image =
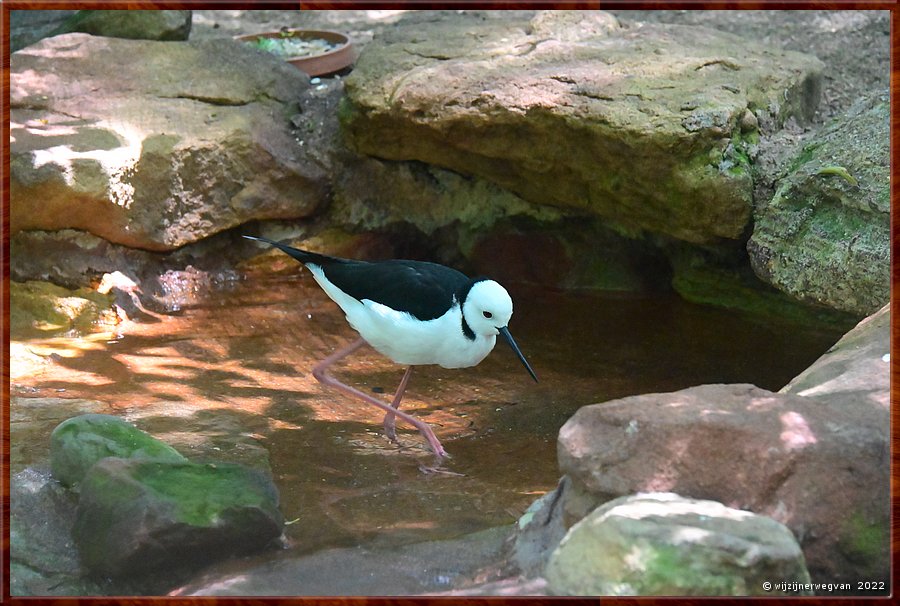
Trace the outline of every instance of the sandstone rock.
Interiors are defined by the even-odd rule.
[[[109,457],[150,459],[174,462],[182,462],[187,460],[171,447],[117,417],[103,414],[88,414],[68,419],[56,427],[50,437],[51,466],[53,475],[63,485],[70,486],[80,483],[90,468],[100,460]]]
[[[400,24],[369,44],[346,83],[347,97],[341,116],[346,138],[357,151],[386,159],[416,160],[487,179],[532,203],[579,210],[599,215],[625,233],[659,232],[695,243],[740,238],[750,216],[749,148],[757,132],[741,133],[747,110],[770,113],[781,120],[787,117],[810,118],[818,98],[820,61],[802,54],[778,51],[754,42],[702,28],[656,25],[619,29],[599,15],[580,15],[585,27],[571,28],[571,13],[542,13],[532,21],[491,22],[465,16]]]
[[[95,573],[112,576],[143,574],[159,569],[201,565],[234,554],[244,554],[261,548],[281,534],[283,520],[278,508],[278,491],[264,475],[239,465],[226,463],[202,465],[194,463],[112,458],[106,458],[94,465],[83,479],[73,532],[83,564]]]
[[[774,197],[757,218],[748,248],[753,269],[764,280],[794,297],[863,316],[872,313],[890,300],[890,270],[889,102],[887,92],[860,101],[843,116],[834,120],[808,142],[793,161],[790,174],[780,183]]]
[[[253,219],[306,217],[325,199],[329,184],[319,160],[308,156],[297,144],[289,119],[296,101],[308,88],[308,78],[290,65],[228,39],[196,43],[140,41],[69,34],[44,40],[12,55],[11,62],[11,231],[78,229],[126,246],[162,251],[175,249]]]
[[[862,321],[843,337],[813,364],[779,391],[783,393],[807,396],[851,409],[874,406],[890,410],[890,303],[876,313]]]
[[[45,282],[30,281],[23,283],[10,281],[10,332],[12,338],[44,337],[65,334],[71,336],[114,327],[120,321],[112,305],[112,298],[89,288],[83,288],[73,291]]]
[[[750,385],[704,385],[672,393],[640,395],[581,408],[560,430],[558,448],[560,470],[569,476],[572,486],[560,497],[567,526],[577,522],[598,505],[619,496],[646,491],[671,491],[693,498],[710,499],[770,517],[787,525],[800,541],[813,581],[854,583],[856,578],[887,579],[889,555],[889,409],[869,402],[833,401],[769,392]]]
[[[801,550],[795,538],[785,526],[769,518],[729,507],[714,501],[687,499],[671,493],[651,493],[619,498],[599,507],[571,528],[552,555],[546,573],[549,589],[555,595],[704,595],[708,596],[761,595],[797,595],[793,592],[764,587],[763,582],[784,581],[806,584],[810,582]]]
[[[56,30],[54,34],[81,32],[99,36],[107,36],[120,38],[168,41],[177,40],[187,40],[191,30],[192,18],[192,11],[181,10],[80,10]]]

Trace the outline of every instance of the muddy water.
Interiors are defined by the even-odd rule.
[[[553,488],[558,480],[555,439],[561,424],[581,406],[631,394],[674,390],[703,383],[746,382],[778,390],[834,343],[841,334],[783,325],[767,325],[735,313],[689,304],[673,296],[607,296],[563,294],[522,287],[510,289],[516,306],[510,329],[542,381],[535,385],[503,342],[480,366],[463,371],[424,366],[415,370],[402,407],[432,425],[452,458],[446,467],[459,475],[423,475],[418,463],[431,461],[425,443],[415,431],[399,425],[399,447],[382,436],[381,411],[320,386],[309,373],[315,362],[355,338],[338,309],[321,293],[307,273],[285,275],[252,275],[205,305],[123,327],[122,334],[79,339],[47,339],[13,343],[39,361],[29,368],[13,370],[12,396],[97,400],[91,411],[118,414],[197,459],[235,460],[270,468],[280,491],[290,553],[297,554],[333,546],[359,545],[384,546],[451,537],[514,521],[536,497]],[[334,371],[342,380],[389,399],[404,370],[365,348]],[[56,423],[79,412],[61,405],[39,423],[23,423],[13,430],[13,473],[26,465],[46,464],[41,447],[15,449],[16,443],[42,445]]]

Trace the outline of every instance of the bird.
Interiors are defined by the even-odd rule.
[[[498,335],[505,340],[535,382],[539,379],[509,331],[508,324],[513,312],[513,301],[505,288],[495,281],[485,277],[471,278],[452,268],[432,262],[397,259],[374,261],[351,260],[303,250],[264,237],[243,235],[247,239],[269,244],[303,264],[326,294],[340,307],[351,327],[359,334],[359,338],[315,365],[312,374],[320,383],[335,388],[385,410],[383,425],[388,438],[396,442],[395,417],[399,417],[419,430],[437,459],[434,467],[422,468],[427,471],[437,470],[448,455],[428,424],[400,410],[399,406],[415,365],[436,365],[450,369],[465,368],[477,365],[493,350]],[[362,347],[366,343],[392,361],[407,368],[390,404],[335,379],[328,371],[329,367]]]

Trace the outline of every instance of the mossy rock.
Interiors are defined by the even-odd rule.
[[[105,295],[88,288],[82,288],[74,291],[46,282],[37,281],[19,282],[10,281],[10,330],[13,338],[29,338],[43,336],[57,336],[63,334],[74,336],[87,333],[104,328],[110,328],[118,323],[118,316],[113,307],[113,296]]]
[[[68,419],[56,427],[51,435],[51,467],[53,476],[63,485],[72,486],[80,483],[90,468],[99,461],[108,457],[153,459],[174,462],[183,462],[187,460],[173,448],[115,416],[99,414],[87,414]]]
[[[829,124],[800,150],[791,165],[790,174],[780,183],[773,199],[759,214],[748,248],[753,269],[759,277],[794,298],[850,313],[860,318],[875,312],[890,299],[890,112],[888,96],[885,92],[862,99],[843,115]]]
[[[773,519],[728,507],[715,501],[687,499],[672,493],[647,493],[619,498],[602,505],[572,527],[551,556],[545,575],[552,593],[559,595],[677,595],[709,596],[810,594],[809,591],[790,592],[766,583],[784,580],[801,583],[811,583],[800,546],[788,528]]]
[[[107,576],[138,575],[169,568],[196,567],[230,555],[244,554],[262,548],[282,533],[283,518],[278,508],[278,493],[273,483],[264,474],[241,465],[228,463],[204,464],[138,459],[106,458],[93,466],[83,480],[73,533],[83,564],[93,572]]]

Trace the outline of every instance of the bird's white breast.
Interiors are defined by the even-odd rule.
[[[455,304],[443,315],[432,320],[422,321],[408,313],[395,310],[374,301],[366,299],[359,301],[345,293],[328,281],[321,269],[314,265],[307,265],[316,280],[330,298],[336,302],[345,313],[349,323],[372,347],[396,363],[407,365],[436,364],[446,368],[462,368],[476,365],[488,355],[496,343],[496,336],[477,335],[474,340],[468,339],[462,331],[462,317],[459,303]]]

